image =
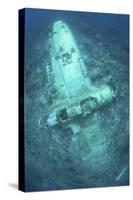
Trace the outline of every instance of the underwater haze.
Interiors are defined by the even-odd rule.
[[[25,9],[25,98],[25,182],[25,191],[57,190],[62,189],[89,188],[96,187],[119,186],[129,185],[129,16],[122,14],[114,14],[65,11],[36,9]],[[51,128],[46,125],[49,110],[55,98],[52,89],[52,79],[50,84],[48,81],[47,71],[46,67],[50,61],[49,52],[49,46],[48,35],[49,27],[52,27],[54,22],[59,20],[64,21],[69,27],[80,51],[87,70],[87,73],[94,85],[98,85],[112,83],[115,88],[116,96],[111,103],[101,108],[88,117],[85,122],[89,128],[84,130],[83,120],[78,120],[82,128],[81,132],[75,135],[70,129],[64,129],[60,127]],[[99,70],[99,75],[95,77],[95,73],[92,74],[93,69]]]

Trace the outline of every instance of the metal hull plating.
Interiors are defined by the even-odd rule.
[[[110,86],[106,85],[101,86],[97,87],[93,85],[87,73],[86,67],[83,61],[82,56],[80,52],[76,42],[69,27],[62,21],[58,21],[54,23],[52,30],[49,33],[49,51],[51,65],[50,66],[51,75],[50,73],[52,83],[52,87],[55,94],[53,95],[52,104],[50,108],[50,113],[47,122],[50,127],[57,125],[61,125],[66,128],[70,127],[74,132],[80,129],[80,123],[77,121],[85,117],[94,112],[101,107],[111,102],[114,96],[114,92]]]

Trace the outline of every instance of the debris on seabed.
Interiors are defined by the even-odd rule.
[[[125,166],[120,173],[116,178],[116,181],[119,181],[124,174],[127,168],[127,166]]]

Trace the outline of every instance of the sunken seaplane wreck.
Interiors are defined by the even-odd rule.
[[[94,84],[91,79],[91,74],[88,74],[87,69],[82,58],[82,56],[77,44],[71,31],[67,24],[61,20],[54,22],[52,29],[49,33],[49,48],[50,64],[47,68],[47,75],[51,83],[54,90],[54,95],[51,106],[49,108],[49,114],[47,119],[47,123],[48,127],[60,126],[65,129],[70,128],[74,134],[75,134],[88,129],[90,130],[90,126],[92,127],[93,124],[95,124],[94,116],[97,110],[111,102],[115,96],[115,92],[113,87],[109,84],[103,84],[98,86]]]

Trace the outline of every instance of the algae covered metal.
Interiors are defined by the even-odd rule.
[[[115,93],[114,88],[110,85],[105,84],[97,86],[92,83],[91,79],[88,74],[80,51],[71,30],[66,23],[60,20],[55,22],[52,27],[49,31],[49,48],[50,64],[47,69],[48,77],[53,77],[48,81],[50,81],[54,92],[52,103],[47,121],[48,126],[52,127],[57,125],[61,125],[66,128],[71,128],[74,132],[80,129],[80,119],[87,117],[101,107],[111,102],[114,97],[115,97]]]

